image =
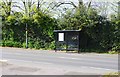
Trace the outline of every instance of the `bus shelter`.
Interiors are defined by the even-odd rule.
[[[55,42],[55,51],[60,50],[66,50],[66,52],[69,51],[78,51],[79,54],[80,50],[80,30],[54,30]]]

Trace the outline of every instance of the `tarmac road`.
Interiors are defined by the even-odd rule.
[[[34,50],[28,49],[12,48],[2,48],[2,53],[1,51],[2,56],[2,60],[3,59],[13,62],[19,63],[23,63],[28,62],[34,65],[38,63],[38,67],[40,63],[41,64],[51,67],[58,67],[58,66],[65,69],[73,69],[73,71],[77,70],[78,71],[83,71],[87,70],[86,71],[94,73],[96,69],[97,70],[101,70],[101,72],[107,71],[108,72],[117,72],[118,70],[118,57],[117,53],[116,55],[98,54],[90,53],[85,54],[81,53],[82,54],[72,53],[64,53],[51,51],[43,50]],[[94,71],[90,70],[93,69],[94,69]]]

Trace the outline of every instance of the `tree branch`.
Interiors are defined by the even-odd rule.
[[[58,7],[62,5],[67,4],[71,5],[76,8],[78,7],[72,2],[59,2],[51,9],[55,9],[53,8]]]

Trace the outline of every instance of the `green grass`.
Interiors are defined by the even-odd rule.
[[[104,75],[102,76],[104,77],[120,77],[120,72],[110,72],[112,73],[108,73]]]

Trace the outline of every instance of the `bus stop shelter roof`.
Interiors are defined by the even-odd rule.
[[[80,32],[80,30],[54,30],[54,32]]]

